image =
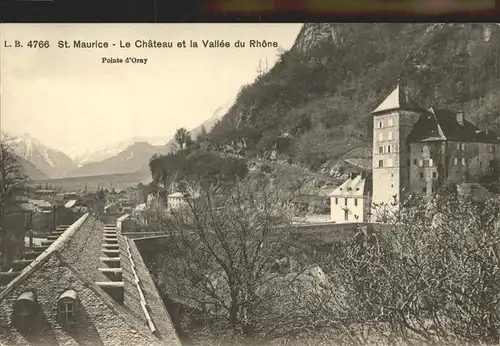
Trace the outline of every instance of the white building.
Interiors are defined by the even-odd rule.
[[[330,206],[331,210],[331,221],[338,223],[365,222],[369,222],[369,215],[371,203],[371,198],[370,194],[371,186],[371,179],[363,174],[353,175],[330,194],[331,202]]]
[[[179,192],[176,192],[169,195],[168,194],[167,201],[168,209],[171,210],[175,210],[181,207],[186,206],[188,205],[186,199],[187,195],[183,193]]]

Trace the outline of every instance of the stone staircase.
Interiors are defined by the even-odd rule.
[[[14,260],[12,263],[12,267],[9,271],[5,272],[0,272],[0,292],[15,278],[27,267],[41,254],[46,250],[47,250],[52,243],[59,238],[60,235],[64,233],[66,229],[70,228],[70,225],[62,225],[55,227],[57,228],[48,234],[47,233],[46,240],[41,241],[41,246],[34,246],[30,249],[29,247],[25,248],[24,258],[19,260]]]
[[[95,283],[101,288],[116,301],[121,304],[123,304],[124,296],[124,283],[122,277],[122,273],[117,227],[115,224],[104,224],[104,233],[101,250],[102,255],[99,259],[102,265],[97,269],[106,276],[110,280],[97,282]]]

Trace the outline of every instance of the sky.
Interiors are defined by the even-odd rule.
[[[266,62],[269,69],[276,62],[279,49],[288,50],[293,44],[303,24],[0,24],[0,130],[16,135],[27,133],[48,146],[72,155],[136,137],[149,138],[156,142],[164,138],[165,143],[179,127],[194,128],[210,117],[217,108],[232,104],[241,87],[254,81],[258,74],[259,61]],[[134,48],[135,40],[154,40],[174,43],[174,48]],[[74,40],[108,42],[109,48],[73,48]],[[146,64],[102,63],[102,58],[120,58],[125,61],[126,57],[148,59]],[[201,40],[223,40],[232,44],[231,48],[204,48]],[[249,48],[249,40],[277,41],[278,47]],[[48,41],[49,47],[28,47],[29,40]],[[235,40],[246,42],[246,48],[233,47]],[[67,40],[70,48],[58,48],[58,42]],[[186,48],[178,48],[176,42],[186,40]],[[120,48],[120,41],[131,44],[131,48]],[[198,42],[198,48],[189,48],[190,40]],[[22,47],[15,47],[15,40],[19,40]]]

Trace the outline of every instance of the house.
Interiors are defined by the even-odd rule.
[[[433,194],[445,183],[477,182],[483,175],[492,174],[498,175],[498,169],[500,158],[500,143],[498,137],[492,132],[479,129],[469,121],[463,112],[433,108],[425,109],[419,105],[410,97],[408,89],[400,82],[390,94],[373,112],[373,148],[372,171],[373,180],[372,203],[387,204],[395,202],[395,207],[410,194],[428,197]]]
[[[352,173],[351,176],[331,193],[330,198],[331,221],[338,223],[365,222],[369,221],[371,202],[371,175]]]
[[[120,229],[115,225],[105,225],[90,214],[85,214],[61,233],[57,239],[50,241],[51,245],[33,260],[26,260],[29,264],[9,282],[0,288],[0,340],[6,344],[67,345],[72,344],[109,345],[181,345],[168,313],[134,241],[122,235]]]
[[[29,199],[28,202],[29,203],[33,205],[34,207],[35,212],[45,213],[49,213],[52,212],[53,206],[52,204],[47,201],[38,199]]]
[[[134,208],[132,212],[132,216],[138,216],[142,214],[145,211],[146,207],[146,203],[141,203]]]
[[[120,202],[123,204],[131,206],[135,206],[144,202],[145,200],[144,190],[138,187],[130,187],[125,190],[125,194],[120,198]]]
[[[186,198],[188,197],[188,194],[180,192],[176,192],[169,195],[168,194],[167,200],[167,204],[168,208],[170,211],[177,210],[188,205]]]

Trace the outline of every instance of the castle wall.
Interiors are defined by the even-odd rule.
[[[428,196],[437,191],[437,189],[446,178],[448,169],[446,161],[446,143],[442,141],[437,141],[433,142],[426,142],[410,143],[410,179],[409,190],[413,193],[421,195]]]
[[[482,176],[488,174],[493,167],[493,162],[495,159],[495,145],[487,143],[467,142],[461,142],[449,141],[446,148],[447,154],[448,176],[446,181],[453,182],[467,181],[472,182],[476,181]]]
[[[384,114],[374,116],[373,155],[373,194],[372,199],[373,203],[389,203],[402,200],[408,189],[410,178],[409,170],[410,160],[410,152],[409,147],[405,142],[414,124],[420,117],[419,113],[407,111],[402,111],[398,110]]]

